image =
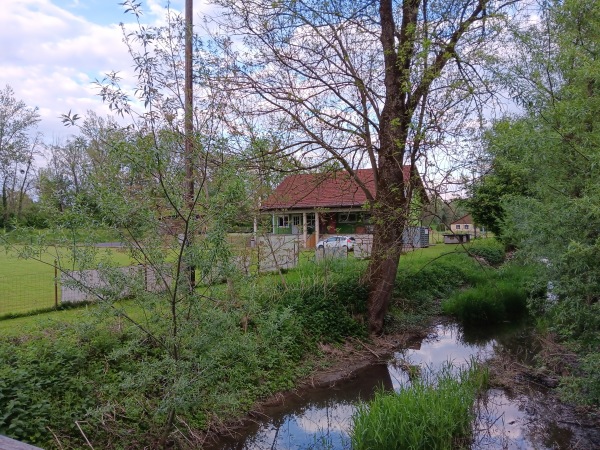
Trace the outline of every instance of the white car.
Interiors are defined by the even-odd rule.
[[[355,239],[354,237],[342,236],[333,236],[323,240],[319,241],[317,244],[317,249],[330,248],[347,248],[348,251],[352,251],[354,247]]]

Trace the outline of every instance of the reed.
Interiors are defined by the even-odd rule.
[[[368,450],[421,449],[433,450],[440,449],[451,449],[467,447],[470,441],[474,416],[473,407],[478,393],[487,385],[488,372],[473,361],[470,366],[464,369],[457,369],[448,364],[438,374],[415,380],[412,384],[396,393],[379,392],[371,403],[360,405],[353,417],[352,446],[353,450],[370,449]]]

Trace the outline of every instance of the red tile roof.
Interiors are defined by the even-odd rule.
[[[262,205],[262,210],[277,209],[309,208],[322,207],[361,207],[367,202],[367,196],[363,190],[345,170],[330,173],[318,174],[300,174],[287,176]],[[376,192],[376,188],[372,169],[359,169],[354,172],[374,197]],[[404,166],[404,175],[406,180],[410,171],[410,166]]]
[[[473,224],[473,220],[470,214],[468,214],[464,216],[451,223],[451,225],[460,224]]]

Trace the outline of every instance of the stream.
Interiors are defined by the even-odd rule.
[[[374,364],[358,371],[352,379],[341,382],[334,387],[306,389],[287,399],[283,405],[266,408],[264,417],[241,430],[236,436],[223,437],[210,448],[227,450],[308,449],[350,449],[350,433],[352,425],[352,416],[358,402],[370,400],[377,389],[398,390],[410,383],[406,367],[419,365],[421,371],[437,371],[450,361],[454,367],[466,366],[472,359],[485,360],[500,352],[509,352],[511,359],[524,363],[530,362],[536,352],[529,328],[522,326],[507,326],[475,332],[466,332],[453,322],[434,326],[426,339],[413,341],[405,348],[392,354],[387,364]],[[556,402],[544,386],[529,382],[515,392],[504,389],[490,388],[476,405],[477,418],[474,424],[472,449],[532,449],[541,450],[600,449],[600,430],[584,423],[574,410]]]

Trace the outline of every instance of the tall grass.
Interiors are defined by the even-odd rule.
[[[178,329],[179,360],[159,350],[169,337],[153,340],[123,319],[102,314],[101,305],[90,306],[88,314],[73,315],[68,323],[58,322],[28,336],[0,338],[0,433],[48,448],[55,446],[53,432],[59,435],[64,448],[82,448],[81,433],[75,424],[76,419],[96,448],[155,448],[170,406],[176,404],[179,418],[191,431],[206,430],[212,426],[245,413],[255,401],[278,391],[292,388],[297,378],[308,373],[310,362],[302,359],[316,349],[316,342],[336,342],[346,337],[364,335],[365,327],[359,318],[365,308],[366,292],[357,284],[365,263],[349,260],[319,264],[309,263],[286,273],[284,282],[279,275],[238,280],[232,285],[209,286],[199,295],[180,305]],[[139,306],[137,319],[153,336],[165,336],[166,323],[164,319],[167,305],[161,297],[149,295],[140,300],[133,299],[121,306],[131,316],[131,302]]]
[[[442,309],[444,313],[457,316],[462,322],[469,325],[478,324],[490,324],[519,319],[527,312],[527,302],[529,295],[528,282],[532,275],[531,271],[522,266],[508,265],[497,271],[490,272],[488,277],[481,280],[473,286],[463,291],[456,292],[442,302]]]
[[[448,365],[438,374],[428,379],[419,379],[397,393],[378,393],[372,403],[360,405],[353,417],[352,446],[354,450],[375,450],[414,449],[435,450],[459,448],[467,445],[471,435],[471,423],[474,418],[473,407],[478,393],[487,385],[488,373],[473,362],[469,368],[457,370]]]

